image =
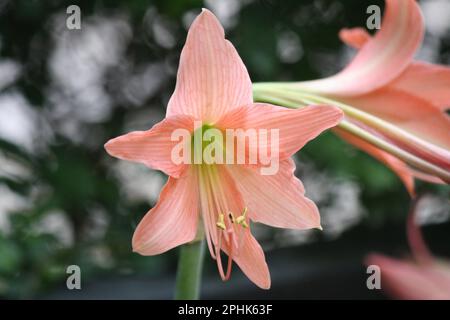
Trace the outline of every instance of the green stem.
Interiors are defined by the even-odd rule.
[[[367,141],[373,145],[389,153],[402,160],[423,171],[439,177],[445,181],[450,181],[450,176],[449,172],[438,167],[397,147],[364,130],[360,128],[352,123],[345,120],[342,120],[339,127]]]
[[[309,100],[318,103],[330,104],[340,108],[349,116],[365,123],[374,128],[387,133],[398,140],[408,143],[412,143],[416,146],[425,150],[430,150],[431,153],[435,152],[448,158],[450,155],[448,151],[428,143],[388,122],[370,114],[340,102],[324,97],[319,97],[306,93],[288,92],[291,90],[286,90],[285,94],[291,93],[304,98],[304,100]]]
[[[253,84],[253,95],[255,101],[262,102],[275,103],[282,106],[290,108],[295,108],[302,107],[307,104],[322,103],[331,104],[341,108],[347,115],[360,120],[370,119],[369,123],[378,128],[392,129],[392,126],[388,126],[381,120],[364,112],[355,109],[347,105],[325,98],[297,92],[291,90],[287,90],[278,84],[263,83]],[[389,143],[369,132],[344,119],[337,125],[342,129],[355,135],[404,161],[425,172],[436,176],[447,182],[450,181],[450,173],[443,169]],[[403,132],[395,128],[395,133]]]
[[[204,241],[202,240],[186,244],[180,247],[180,251],[177,274],[175,293],[175,300],[195,300],[199,299],[201,279],[204,254],[205,248]]]

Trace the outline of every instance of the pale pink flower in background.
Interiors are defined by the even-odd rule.
[[[408,300],[450,300],[450,264],[448,261],[442,262],[437,259],[427,264],[418,264],[417,262],[392,258],[378,254],[372,254],[366,258],[366,265],[379,265],[381,272],[381,285],[383,290],[392,298]]]
[[[343,101],[388,121],[416,135],[433,144],[438,148],[442,148],[441,153],[446,160],[436,159],[446,170],[450,170],[449,158],[450,142],[450,118],[446,112],[450,105],[450,71],[449,67],[413,60],[414,54],[422,42],[424,31],[423,18],[419,7],[414,0],[387,0],[387,8],[382,30],[372,38],[364,28],[342,29],[339,35],[342,41],[355,48],[361,50],[351,64],[339,75],[334,77],[353,77],[354,85],[350,83],[346,85],[338,79],[343,85],[332,90],[324,89],[328,94],[342,97]],[[400,177],[411,194],[414,193],[414,177],[430,182],[439,183],[439,179],[409,168],[406,164],[387,153],[357,139],[343,135],[347,140],[386,164]],[[365,71],[358,74],[355,69],[364,61],[373,61]]]
[[[270,277],[263,251],[250,232],[250,220],[277,227],[299,229],[320,228],[320,217],[316,205],[304,195],[303,185],[294,175],[295,166],[290,157],[310,140],[325,130],[336,125],[342,117],[342,112],[337,108],[326,106],[313,106],[298,110],[292,110],[267,104],[253,104],[252,85],[247,70],[232,44],[224,38],[224,30],[213,14],[204,9],[191,25],[180,59],[176,88],[168,104],[166,118],[148,131],[132,132],[109,141],[105,146],[109,154],[118,158],[142,163],[170,175],[161,193],[158,203],[148,212],[138,226],[132,240],[133,250],[143,255],[156,255],[193,240],[198,236],[198,226],[201,222],[211,255],[217,262],[222,279],[227,280],[230,276],[233,259],[251,281],[262,288],[270,288]],[[181,128],[194,132],[194,121],[200,121],[205,126],[223,131],[227,129],[279,129],[279,172],[270,176],[260,175],[261,162],[255,165],[203,164],[175,164],[171,159],[171,153],[177,141],[171,141],[171,133]],[[221,251],[229,256],[227,267],[222,266]]]
[[[424,242],[421,232],[415,221],[415,210],[413,209],[408,219],[408,238],[411,251],[413,255],[413,260],[391,258],[380,254],[371,254],[365,260],[365,265],[376,265],[380,267],[381,275],[381,287],[391,298],[410,300],[450,300],[450,261],[437,258],[432,256]]]

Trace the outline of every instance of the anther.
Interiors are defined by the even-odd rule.
[[[246,206],[243,210],[242,215],[238,217],[235,219],[236,223],[241,225],[242,227],[247,228],[248,228],[248,223],[247,225],[246,218],[247,212],[248,210]]]
[[[233,222],[234,224],[235,220],[234,216],[232,212],[229,212],[229,218],[232,224]]]
[[[217,227],[223,230],[227,229],[226,228],[224,221],[224,216],[223,214],[219,214],[218,220],[216,224]]]

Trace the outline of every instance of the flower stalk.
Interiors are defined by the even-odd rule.
[[[201,283],[201,279],[203,266],[205,246],[203,239],[199,241],[195,241],[184,245],[180,247],[180,251],[176,281],[175,296],[175,300],[195,300],[199,299]]]
[[[338,126],[341,129],[385,151],[401,160],[405,161],[410,166],[422,172],[438,178],[445,182],[450,183],[450,152],[438,146],[432,144],[390,123],[371,114],[354,107],[332,99],[328,97],[321,96],[304,88],[300,89],[298,84],[280,83],[254,83],[253,88],[254,100],[258,102],[264,102],[271,103],[290,108],[299,108],[313,104],[322,104],[334,106],[339,108],[344,112],[345,116]]]

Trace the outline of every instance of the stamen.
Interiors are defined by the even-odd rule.
[[[248,228],[248,223],[247,225],[246,219],[247,211],[248,211],[247,207],[244,207],[242,214],[242,215],[236,218],[236,223],[241,225],[244,228]]]
[[[247,227],[247,207],[243,210],[239,221],[231,210],[227,197],[229,190],[225,188],[227,184],[222,183],[221,178],[229,178],[215,166],[207,165],[203,165],[198,167],[201,197],[201,203],[204,216],[206,234],[208,245],[211,255],[216,261],[220,277],[225,281],[230,278],[232,270],[233,260],[239,252],[239,248],[242,244],[242,239]],[[222,251],[228,255],[228,262],[222,261]]]
[[[236,234],[234,229],[232,225],[227,231],[227,236],[228,234],[231,239],[232,243],[232,244],[229,245],[234,245],[237,251],[238,247],[238,243],[236,239]]]
[[[225,279],[225,275],[223,269],[221,257],[221,236],[219,235],[218,243],[216,246],[216,251],[215,256],[216,254],[216,260],[219,273],[223,281]]]
[[[213,250],[213,246],[211,238],[211,235],[208,231],[205,235],[205,236],[207,240],[208,249],[212,258],[215,259],[216,259],[215,251]]]
[[[226,228],[224,221],[224,214],[219,214],[218,220],[216,224],[217,227],[223,230],[227,229]]]
[[[222,263],[221,258],[221,249],[222,243],[221,239],[222,239],[221,235],[219,235],[218,244],[216,247],[216,260],[219,272],[220,275],[222,280],[225,281],[229,280],[230,276],[231,276],[233,256],[233,250],[231,245],[230,247],[230,251],[228,255],[228,259],[227,268],[226,272],[224,272]]]
[[[229,280],[231,275],[233,259],[233,246],[230,246],[230,251],[228,257],[227,271],[226,272],[225,281]]]

